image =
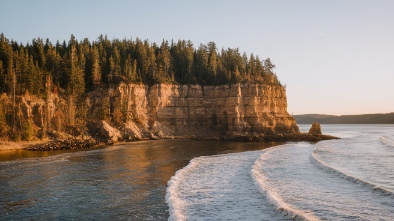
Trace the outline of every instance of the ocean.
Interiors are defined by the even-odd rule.
[[[343,139],[309,143],[305,142],[289,143],[248,143],[178,140],[148,141],[118,144],[104,148],[87,151],[32,153],[21,150],[0,153],[0,220],[201,220],[394,220],[394,125],[322,125],[323,133],[340,137]],[[307,131],[311,125],[300,125],[301,131]]]

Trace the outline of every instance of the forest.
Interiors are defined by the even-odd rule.
[[[0,39],[0,138],[15,140],[29,140],[33,135],[37,137],[44,137],[50,128],[74,128],[78,125],[82,128],[85,124],[86,113],[81,112],[83,104],[83,95],[98,88],[108,87],[110,84],[129,83],[152,85],[160,83],[182,84],[219,85],[239,83],[254,82],[269,84],[281,84],[273,70],[275,66],[269,58],[263,60],[252,54],[240,53],[239,49],[218,49],[215,43],[201,44],[196,48],[190,40],[167,41],[163,40],[160,45],[139,39],[109,40],[106,36],[100,35],[94,42],[86,38],[79,42],[72,34],[69,41],[52,43],[47,39],[36,38],[24,45],[16,41],[7,39],[2,32]],[[41,122],[39,128],[35,127],[32,121],[21,115],[22,109],[16,102],[21,102],[22,96],[31,95],[43,100],[48,103],[47,98],[54,93],[59,94],[67,101],[69,108],[66,112],[67,118],[59,117],[57,122]],[[44,107],[44,112],[48,111],[48,107]]]
[[[182,40],[169,42],[164,40],[160,45],[139,38],[127,40],[109,39],[105,36],[100,36],[94,42],[86,38],[79,42],[72,34],[69,41],[57,42],[53,45],[48,38],[45,42],[40,37],[25,45],[19,44],[13,40],[9,40],[1,33],[0,38],[0,93],[14,93],[13,85],[17,85],[15,89],[16,94],[24,94],[27,90],[30,94],[39,95],[44,95],[46,81],[50,81],[54,88],[65,90],[67,94],[77,97],[84,93],[106,84],[123,82],[130,83],[139,83],[151,85],[159,83],[167,83],[213,85],[221,85],[242,82],[262,82],[276,84],[281,84],[273,72],[274,65],[269,58],[262,60],[258,56],[241,54],[238,48],[234,49],[229,48],[218,50],[214,42],[210,42],[206,45],[202,44],[196,49],[191,41]]]

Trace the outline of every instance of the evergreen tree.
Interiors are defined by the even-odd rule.
[[[210,84],[214,84],[216,83],[217,73],[217,68],[218,70],[217,63],[217,57],[216,46],[214,42],[210,42],[209,44],[208,42],[208,51],[209,55],[208,64],[208,72],[209,76]]]
[[[84,74],[81,68],[78,64],[79,64],[78,58],[76,55],[76,48],[75,46],[71,46],[69,57],[69,63],[68,78],[69,78],[67,87],[67,91],[69,95],[75,98],[78,98],[83,93],[85,89]]]
[[[32,49],[33,53],[32,53],[34,60],[36,60],[37,61],[40,68],[44,68],[45,66],[45,62],[44,45],[43,40],[40,38],[36,39],[33,39],[32,44]]]
[[[193,71],[194,76],[197,78],[198,82],[199,83],[203,85],[209,82],[208,62],[208,50],[206,45],[201,44],[198,49],[194,54]]]
[[[91,72],[92,82],[94,86],[95,87],[101,84],[101,71],[99,63],[99,56],[98,51],[96,47],[93,47],[91,55],[92,67]]]
[[[269,73],[273,73],[273,69],[275,68],[275,65],[272,63],[270,58],[268,56],[268,58],[264,60],[264,70]]]

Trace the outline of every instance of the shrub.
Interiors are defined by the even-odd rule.
[[[22,126],[22,140],[27,141],[31,141],[34,135],[34,131],[33,126],[31,122],[27,121],[28,122],[24,122]]]

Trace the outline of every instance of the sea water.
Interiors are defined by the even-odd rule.
[[[169,208],[165,200],[167,184],[170,179],[176,172],[189,164],[191,159],[201,156],[218,155],[229,153],[259,150],[279,144],[225,142],[182,140],[163,140],[161,141],[148,141],[123,143],[103,148],[86,151],[70,151],[32,152],[21,150],[0,152],[0,220],[155,220],[167,220],[169,216]]]
[[[283,220],[287,219],[302,220],[394,220],[394,125],[324,125],[323,129],[325,133],[334,135],[343,138],[339,140],[324,141],[317,143],[290,143],[264,150],[195,158],[184,168],[176,173],[169,182],[166,197],[170,210],[170,220]],[[308,130],[303,125],[302,130]]]
[[[0,220],[181,220],[394,220],[394,125],[322,125],[323,132],[343,139],[309,143],[303,142],[282,144],[248,143],[178,140],[125,143],[91,151],[56,153],[49,152],[40,157],[21,151],[16,152],[11,156],[0,152]],[[311,125],[300,125],[301,131],[307,131]]]

